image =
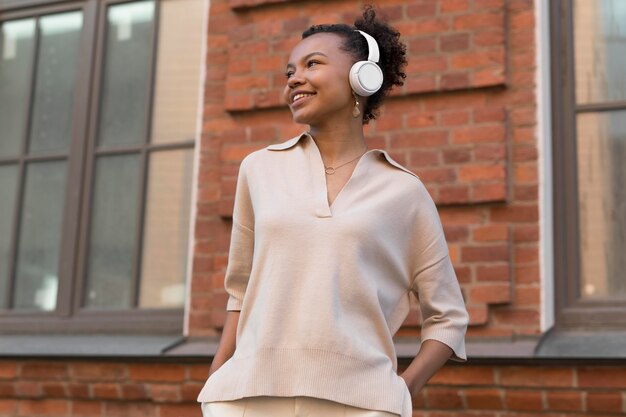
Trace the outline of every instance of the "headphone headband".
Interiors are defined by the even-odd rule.
[[[379,60],[379,49],[376,40],[370,35],[358,29],[354,31],[356,31],[361,33],[365,38],[368,44],[368,61],[371,61],[377,63]]]

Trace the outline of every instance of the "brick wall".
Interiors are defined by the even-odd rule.
[[[532,0],[387,0],[380,9],[392,25],[398,27],[408,47],[409,59],[406,85],[392,94],[382,110],[382,117],[365,128],[369,146],[387,149],[394,158],[420,175],[438,205],[452,259],[472,317],[468,338],[507,338],[539,334],[540,298],[538,251],[538,209],[535,82],[534,12]],[[217,334],[224,321],[227,296],[223,289],[230,230],[230,217],[239,162],[247,153],[298,134],[304,127],[293,124],[288,108],[280,102],[280,92],[285,82],[283,71],[290,50],[310,24],[341,21],[351,23],[358,14],[361,2],[350,0],[320,1],[212,0],[209,22],[207,72],[196,229],[189,333],[196,336]],[[400,335],[418,335],[419,314],[416,303]]]
[[[49,417],[201,417],[200,406],[194,401],[208,373],[208,363],[178,364],[64,360],[50,361],[0,361],[0,416]],[[626,414],[626,366],[547,365],[543,366],[499,366],[462,364],[447,366],[434,377],[426,388],[413,398],[415,415],[427,417],[446,417],[473,416],[498,417],[540,415],[545,416],[576,417],[585,415],[606,416]]]

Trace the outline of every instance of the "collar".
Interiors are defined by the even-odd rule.
[[[304,137],[309,137],[312,141],[313,139],[309,132],[305,131],[299,135],[292,138],[284,142],[267,146],[266,149],[274,151],[281,151],[286,150],[293,147]],[[381,159],[385,160],[389,164],[394,167],[403,171],[419,179],[417,175],[394,160],[391,157],[385,150],[373,149],[366,152],[365,154],[373,153],[384,156]]]

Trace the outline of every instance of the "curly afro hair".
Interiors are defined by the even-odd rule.
[[[313,25],[302,33],[302,39],[318,33],[334,33],[340,35],[344,40],[342,49],[351,54],[357,60],[367,60],[368,54],[368,47],[366,39],[354,29],[360,30],[372,36],[379,45],[380,57],[378,64],[383,74],[383,82],[379,91],[368,97],[363,115],[363,123],[367,124],[371,119],[375,119],[379,114],[378,110],[384,99],[389,93],[393,86],[403,86],[406,75],[403,71],[407,64],[406,53],[406,45],[399,40],[400,33],[384,21],[377,19],[375,10],[370,4],[363,7],[363,15],[355,21],[354,27],[344,24],[327,24]]]

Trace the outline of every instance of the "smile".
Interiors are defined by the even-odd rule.
[[[301,93],[295,95],[292,100],[292,103],[294,103],[303,98],[312,96],[315,94],[307,93]]]

